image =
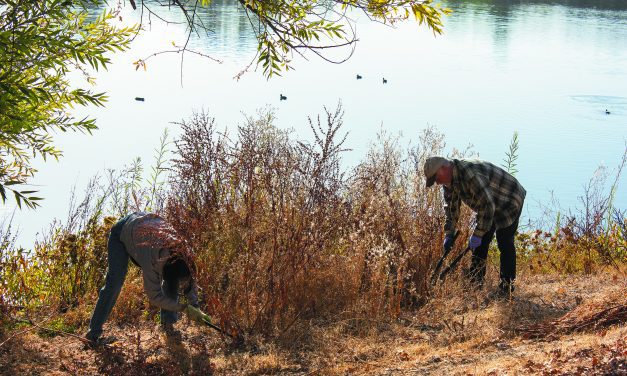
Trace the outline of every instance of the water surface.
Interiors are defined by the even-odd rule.
[[[233,129],[244,116],[268,105],[275,108],[279,127],[292,128],[298,138],[311,139],[306,117],[321,113],[324,105],[333,109],[341,99],[345,111],[344,126],[349,133],[347,146],[354,149],[346,154],[347,167],[360,161],[380,130],[401,135],[401,145],[417,139],[422,129],[433,125],[446,136],[446,152],[472,144],[479,157],[500,163],[515,130],[519,133],[520,147],[517,176],[527,190],[526,217],[538,217],[541,212],[540,205],[556,197],[565,210],[575,209],[584,186],[601,164],[611,170],[619,163],[627,141],[627,3],[623,1],[448,1],[454,13],[445,20],[445,33],[436,37],[429,31],[408,23],[393,28],[369,22],[365,17],[357,15],[359,43],[353,57],[342,65],[328,64],[308,54],[309,62],[295,57],[295,70],[268,81],[252,67],[239,81],[232,79],[255,57],[256,41],[244,13],[227,1],[216,1],[203,16],[213,33],[189,40],[192,47],[223,61],[222,65],[190,54],[164,54],[147,60],[147,71],[135,70],[132,61],[186,42],[185,27],[176,24],[166,25],[152,17],[149,31],[137,37],[130,52],[116,55],[108,72],[99,73],[97,89],[107,91],[111,99],[106,108],[78,110],[97,118],[100,129],[91,136],[80,134],[60,134],[55,137],[65,156],[59,163],[41,164],[34,183],[46,200],[40,210],[17,212],[13,223],[21,228],[20,240],[28,246],[36,234],[55,218],[66,218],[71,187],[83,188],[90,177],[109,168],[120,168],[139,155],[148,165],[165,127],[175,136],[179,129],[170,123],[188,117],[195,110],[205,109],[215,116],[222,128]],[[627,210],[627,180],[623,176],[616,199],[617,206]],[[139,13],[125,7],[123,17],[127,21],[139,18]],[[12,214],[11,206],[4,207],[4,216]],[[135,96],[145,97],[145,102],[134,102]],[[163,9],[165,16],[182,18]],[[287,95],[288,101],[279,101],[279,94]]]

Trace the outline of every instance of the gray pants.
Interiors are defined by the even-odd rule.
[[[117,300],[123,285],[128,269],[128,264],[130,257],[124,245],[120,239],[121,230],[128,219],[131,215],[127,215],[115,224],[112,228],[109,236],[108,245],[108,267],[105,279],[105,284],[99,292],[98,300],[94,309],[90,322],[87,337],[92,340],[96,340],[101,336],[103,324],[109,316]],[[178,318],[178,313],[176,312],[161,309],[160,315],[161,325],[175,323]],[[176,283],[172,285],[164,283],[162,283],[162,289],[165,295],[174,299],[178,298],[177,291],[178,287]]]

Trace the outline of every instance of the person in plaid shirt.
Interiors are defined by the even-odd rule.
[[[513,290],[513,285],[516,275],[516,254],[514,240],[526,193],[525,190],[516,178],[501,168],[487,161],[464,159],[448,159],[436,156],[427,158],[424,167],[427,188],[437,183],[443,186],[446,218],[444,247],[446,251],[453,247],[455,230],[462,201],[476,213],[476,226],[469,242],[472,253],[470,273],[471,280],[479,286],[482,286],[486,270],[486,262],[489,246],[495,234],[500,252],[500,276],[499,293],[509,296]]]

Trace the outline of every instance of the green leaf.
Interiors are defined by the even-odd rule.
[[[21,209],[21,197],[17,191],[12,192],[14,193],[15,200],[17,204],[19,209]]]

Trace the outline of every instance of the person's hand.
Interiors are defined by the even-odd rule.
[[[472,235],[469,241],[469,248],[473,250],[474,250],[481,245],[482,241],[482,237],[476,235]]]
[[[211,323],[211,317],[208,315],[204,313],[198,308],[191,305],[187,305],[185,309],[185,312],[190,320],[194,321],[201,324],[207,323]]]
[[[443,246],[445,251],[447,252],[451,250],[453,246],[455,241],[453,237],[447,235],[444,240]]]

